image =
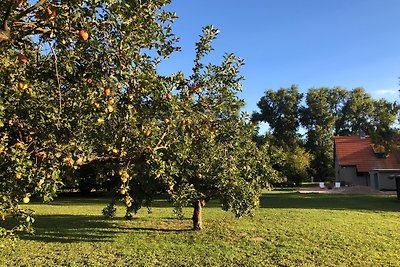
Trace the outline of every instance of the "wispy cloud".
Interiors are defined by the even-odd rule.
[[[376,90],[372,92],[374,95],[383,96],[388,96],[388,95],[392,96],[397,94],[400,92],[396,89],[378,89],[380,90]]]

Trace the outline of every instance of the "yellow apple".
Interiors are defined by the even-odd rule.
[[[24,82],[20,82],[18,85],[19,89],[23,90],[27,90],[28,88],[28,84]]]
[[[30,198],[27,196],[25,196],[23,199],[23,203],[27,204],[28,202],[29,204]]]

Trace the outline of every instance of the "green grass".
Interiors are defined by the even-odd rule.
[[[156,202],[151,214],[144,209],[140,211],[133,221],[122,220],[123,210],[121,206],[118,211],[118,219],[107,220],[100,216],[101,209],[107,204],[107,200],[99,198],[60,198],[50,205],[34,204],[26,205],[37,213],[36,235],[25,235],[15,242],[3,240],[0,246],[0,266],[400,266],[400,204],[393,195],[331,195],[301,194],[284,191],[263,194],[261,201],[261,207],[254,218],[244,218],[237,220],[232,215],[221,210],[215,202],[204,209],[205,231],[191,232],[191,209],[185,209],[185,220],[176,219],[169,204],[161,200]]]

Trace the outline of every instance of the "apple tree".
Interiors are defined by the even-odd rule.
[[[126,128],[135,124],[134,133],[135,140],[128,145],[148,144],[150,133],[156,132],[157,117],[152,110],[161,108],[168,94],[155,70],[160,58],[166,57],[175,50],[175,37],[171,32],[171,24],[176,14],[163,11],[162,7],[170,1],[131,1],[85,0],[71,1],[41,0],[36,1],[10,0],[0,6],[0,60],[2,67],[0,71],[0,219],[5,220],[12,215],[22,223],[14,230],[28,230],[33,220],[30,210],[21,208],[21,203],[27,203],[32,195],[42,195],[45,200],[50,200],[63,183],[76,183],[73,170],[86,163],[97,159],[120,161],[127,153],[124,147],[128,140],[122,134],[114,137],[114,132],[126,133]],[[126,160],[124,165],[131,165],[130,161]],[[148,105],[151,98],[155,105]],[[144,149],[149,145],[138,145]]]
[[[144,205],[149,206],[154,196],[166,191],[176,206],[178,212],[186,205],[193,206],[193,229],[202,229],[202,207],[211,199],[219,199],[224,210],[232,210],[237,217],[247,214],[251,214],[258,205],[260,191],[275,177],[275,172],[271,168],[267,157],[263,155],[252,140],[255,127],[244,114],[239,113],[243,103],[236,95],[241,89],[239,70],[244,62],[232,54],[227,54],[221,65],[209,64],[205,66],[202,62],[203,57],[212,50],[211,43],[219,31],[210,26],[203,29],[203,34],[196,46],[196,56],[193,69],[193,74],[187,77],[181,72],[163,80],[163,84],[158,85],[172,91],[166,94],[167,102],[157,103],[157,97],[148,98],[145,106],[141,106],[140,110],[150,109],[154,117],[142,115],[126,128],[129,133],[124,134],[125,138],[133,138],[125,148],[128,152],[124,164],[128,168],[121,170],[121,184],[120,193],[128,208],[128,218]],[[135,135],[135,129],[139,124],[144,133]],[[103,211],[109,213],[114,211],[113,203]],[[141,136],[147,137],[143,142]],[[154,104],[157,109],[151,108]]]

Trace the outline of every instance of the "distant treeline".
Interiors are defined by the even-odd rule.
[[[353,135],[363,132],[372,136],[374,141],[387,146],[396,131],[394,126],[398,119],[399,106],[396,102],[392,103],[384,99],[375,100],[362,88],[356,88],[350,91],[340,87],[328,88],[324,87],[309,89],[305,95],[299,92],[296,85],[289,88],[282,88],[276,91],[267,90],[258,103],[259,111],[252,114],[252,121],[269,123],[270,131],[264,136],[257,136],[258,143],[269,143],[288,154],[297,155],[297,160],[309,161],[307,174],[300,178],[298,173],[285,173],[287,177],[298,181],[312,177],[318,180],[324,180],[333,178],[333,137],[337,135]],[[299,134],[300,125],[305,129],[305,137]],[[287,166],[280,169],[283,173],[288,172]],[[294,165],[299,164],[294,161]]]

